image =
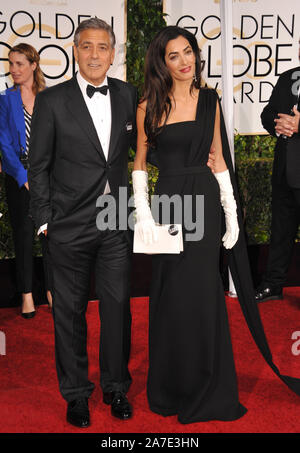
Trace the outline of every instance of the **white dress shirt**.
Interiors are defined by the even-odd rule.
[[[87,86],[91,84],[85,80],[79,72],[77,74],[77,80],[95,127],[100,142],[106,159],[107,159],[109,147],[111,130],[111,109],[110,94],[108,89],[107,95],[104,95],[96,91],[93,96],[90,98],[87,96],[86,91]],[[97,86],[97,88],[106,85],[108,86],[108,81],[106,76],[104,80],[101,85]]]
[[[91,99],[88,97],[86,91],[87,85],[91,84],[85,80],[78,70],[77,77],[77,81],[92,119],[100,142],[103,150],[104,155],[107,161],[109,148],[111,131],[111,107],[110,94],[108,89],[106,96],[96,91]],[[48,224],[43,224],[38,231],[38,235],[42,232],[47,229]],[[108,181],[107,182],[104,190],[104,194],[110,193],[110,189]],[[102,84],[94,87],[100,87],[108,84],[107,75]]]

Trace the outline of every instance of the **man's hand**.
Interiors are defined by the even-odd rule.
[[[207,165],[211,170],[214,174],[215,170],[215,148],[211,147],[210,150],[208,159],[207,164]]]
[[[279,118],[277,118],[274,120],[276,124],[275,129],[277,133],[277,134],[284,135],[288,137],[290,137],[299,130],[299,123],[300,113],[294,105],[293,110],[294,116],[289,115],[280,113],[278,114]]]
[[[24,183],[25,188],[29,191],[29,186],[28,181]]]
[[[293,111],[295,116],[293,117],[294,121],[294,133],[298,133],[299,129],[300,113],[298,110],[296,105],[293,107]]]

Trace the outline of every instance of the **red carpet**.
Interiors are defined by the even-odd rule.
[[[132,350],[130,369],[133,379],[129,397],[134,407],[134,415],[132,419],[124,422],[112,419],[108,407],[102,403],[99,385],[98,355],[99,323],[97,302],[90,302],[87,313],[89,342],[90,379],[97,385],[90,400],[91,426],[83,433],[300,433],[300,399],[283,384],[265,363],[251,337],[236,299],[227,298],[227,304],[239,384],[240,400],[249,410],[242,419],[232,422],[212,422],[183,425],[179,424],[176,417],[165,418],[152,413],[148,408],[146,395],[148,298],[137,298],[132,300]],[[59,394],[54,359],[53,323],[51,314],[46,306],[39,306],[37,316],[31,320],[24,320],[19,314],[19,309],[0,309],[0,330],[6,334],[6,355],[0,355],[0,373],[1,377],[0,400],[0,433],[75,433],[84,431],[67,424],[65,420],[66,404]],[[284,301],[271,301],[260,304],[260,311],[274,360],[282,372],[291,376],[300,377],[300,355],[293,355],[291,347],[296,341],[291,339],[293,332],[299,331],[300,340],[300,288],[287,288],[284,293]]]

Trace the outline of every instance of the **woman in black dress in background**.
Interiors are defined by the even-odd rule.
[[[236,377],[223,288],[219,270],[219,257],[221,241],[221,223],[222,205],[225,213],[226,231],[223,240],[224,248],[232,249],[238,238],[239,232],[235,200],[228,170],[223,157],[220,121],[220,107],[218,97],[214,90],[201,87],[201,60],[196,38],[187,30],[171,26],[158,33],[150,45],[146,59],[145,82],[145,93],[137,111],[138,143],[137,152],[132,176],[137,218],[136,229],[146,243],[156,239],[154,222],[147,200],[147,175],[146,160],[149,154],[159,169],[159,179],[154,193],[170,195],[193,196],[193,215],[199,215],[196,211],[196,195],[204,195],[204,236],[197,239],[186,227],[187,219],[182,216],[181,220],[184,236],[184,252],[178,255],[154,255],[153,260],[152,281],[150,297],[149,340],[149,368],[147,388],[148,399],[151,410],[164,416],[177,414],[180,423],[188,423],[211,420],[236,420],[247,411],[239,402]],[[215,150],[214,175],[206,164],[212,146]],[[178,223],[171,217],[169,223]]]

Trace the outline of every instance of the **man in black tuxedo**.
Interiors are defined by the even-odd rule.
[[[128,231],[118,229],[118,217],[115,211],[116,229],[98,230],[95,217],[100,216],[95,204],[108,193],[118,202],[119,188],[128,188],[128,152],[130,145],[134,145],[136,134],[135,118],[137,101],[137,90],[127,83],[108,77],[107,72],[114,59],[115,49],[115,38],[112,28],[105,22],[96,18],[83,21],[77,28],[74,38],[74,53],[80,71],[70,80],[50,88],[39,94],[36,99],[32,121],[29,164],[29,181],[31,200],[31,210],[37,227],[48,237],[53,279],[53,312],[55,328],[55,342],[56,362],[60,391],[67,403],[67,422],[80,427],[90,426],[88,400],[94,388],[94,384],[88,380],[88,363],[86,347],[87,331],[85,315],[88,299],[91,268],[95,267],[95,278],[101,322],[100,349],[100,382],[103,392],[103,402],[111,405],[111,414],[123,420],[132,416],[132,409],[125,395],[132,381],[128,369],[131,323],[129,295],[131,244]]]
[[[272,180],[272,213],[271,240],[266,273],[262,282],[257,289],[255,297],[257,302],[283,298],[282,291],[286,278],[291,258],[300,218],[300,124],[299,102],[300,88],[300,66],[283,73],[274,88],[268,104],[264,109],[261,116],[263,126],[270,134],[278,137],[274,153],[274,158]]]

